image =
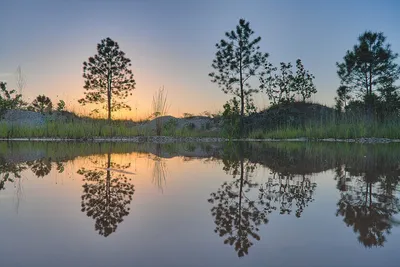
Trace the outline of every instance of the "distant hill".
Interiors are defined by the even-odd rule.
[[[246,126],[249,130],[264,129],[268,128],[273,129],[284,126],[301,126],[307,123],[315,121],[322,122],[333,119],[335,109],[317,103],[299,102],[293,102],[295,103],[284,104],[273,106],[267,109],[249,116],[245,119]]]

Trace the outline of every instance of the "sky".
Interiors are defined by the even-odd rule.
[[[63,98],[68,108],[80,113],[89,112],[76,101],[84,96],[82,63],[96,53],[96,45],[107,36],[118,42],[121,48],[132,61],[132,69],[137,86],[128,101],[133,111],[120,113],[122,117],[132,119],[144,118],[151,114],[152,96],[162,85],[168,93],[169,114],[180,117],[183,113],[198,114],[205,111],[218,112],[231,96],[224,94],[207,76],[212,70],[211,64],[216,52],[215,44],[224,37],[224,33],[235,28],[240,18],[246,19],[257,36],[261,36],[261,50],[270,54],[269,61],[275,65],[281,62],[295,62],[297,58],[302,59],[304,66],[316,77],[314,81],[318,92],[311,100],[333,107],[335,94],[340,82],[336,73],[336,62],[341,61],[346,52],[357,43],[357,37],[366,30],[383,31],[394,52],[400,52],[400,0],[302,0],[129,0],[24,0],[0,0],[0,80],[8,83],[9,88],[15,88],[15,71],[19,65],[26,77],[26,86],[23,91],[24,100],[31,101],[39,94],[45,94],[55,102]],[[258,94],[254,97],[259,108],[267,108],[269,101],[265,94]]]

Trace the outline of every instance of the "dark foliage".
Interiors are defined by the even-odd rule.
[[[133,73],[129,68],[131,65],[131,60],[125,56],[124,52],[120,50],[118,43],[109,38],[107,38],[102,40],[97,46],[97,53],[94,57],[90,57],[87,61],[83,63],[83,77],[85,81],[84,89],[86,90],[85,97],[77,101],[82,105],[91,104],[103,104],[103,109],[107,110],[109,122],[111,119],[112,112],[122,109],[132,109],[123,100],[132,94],[132,90],[134,90],[136,82],[133,78]],[[99,111],[95,109],[94,111]]]

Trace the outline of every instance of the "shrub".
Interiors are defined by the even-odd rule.
[[[60,112],[64,111],[65,109],[65,102],[63,100],[59,100],[59,102],[57,104],[57,111]]]
[[[6,83],[2,82],[0,82],[0,116],[1,116],[8,110],[17,108],[21,105],[22,101],[22,95],[20,94],[16,94],[15,90],[8,91],[6,87]]]
[[[44,95],[40,95],[36,97],[36,98],[28,109],[32,111],[39,112],[43,114],[46,113],[51,113],[53,106],[51,101],[50,98]]]

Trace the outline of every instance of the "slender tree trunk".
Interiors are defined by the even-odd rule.
[[[370,120],[372,121],[374,118],[373,114],[375,113],[375,103],[371,101],[373,100],[372,93],[372,67],[370,64],[369,75],[369,83],[370,91],[369,89],[370,93]]]
[[[107,87],[107,91],[108,111],[108,122],[111,123],[111,100],[112,94],[111,87],[111,83],[112,75],[111,77],[111,72],[109,69],[108,76]]]
[[[243,83],[242,70],[242,63],[240,59],[240,81],[241,105],[240,123],[240,136],[242,139],[244,132],[244,100],[245,102],[244,95]]]

